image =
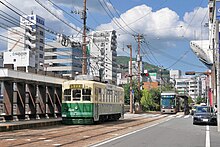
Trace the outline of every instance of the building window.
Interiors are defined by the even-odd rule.
[[[43,51],[43,47],[41,46],[40,45],[40,50]]]
[[[44,36],[44,32],[42,31],[40,31],[40,35]]]
[[[43,54],[39,54],[39,57],[42,58],[43,58]]]
[[[43,39],[40,39],[40,43],[44,43]]]
[[[16,62],[16,59],[12,60],[15,62]]]

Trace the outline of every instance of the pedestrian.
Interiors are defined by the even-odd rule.
[[[217,113],[217,105],[215,103],[214,108],[215,113]]]

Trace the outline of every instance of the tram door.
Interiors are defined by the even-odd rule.
[[[99,116],[98,113],[99,115],[98,111],[99,103],[101,95],[100,90],[102,88],[97,88],[96,86],[95,91],[95,95],[94,108],[94,119],[95,121],[99,120]]]

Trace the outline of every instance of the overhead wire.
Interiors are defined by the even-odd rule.
[[[133,34],[129,32],[123,27],[121,25],[115,18],[114,20],[114,15],[112,13],[109,9],[107,5],[104,0],[102,0],[102,1],[101,3],[101,0],[98,0],[98,1],[103,9],[106,13],[112,20],[114,23],[115,24],[124,32],[129,34]],[[102,3],[102,2],[106,5],[104,6]],[[106,6],[106,8],[104,7]],[[108,12],[107,10],[108,8]]]
[[[172,56],[169,54],[161,50],[156,49],[155,47],[148,43],[149,47],[154,49],[154,51],[158,51],[159,54],[160,52],[160,54],[165,56],[163,57],[169,58],[167,59],[176,60],[174,61],[178,60],[176,57]],[[180,59],[179,63],[180,62],[187,65],[194,66],[200,68],[204,68],[204,66],[201,66],[184,61],[181,61]]]
[[[128,26],[137,22],[145,17],[151,13],[150,11],[148,12],[144,15],[137,19],[136,19],[133,21],[129,23],[126,23],[128,24],[122,27],[124,27]],[[160,6],[164,5],[168,0],[163,0],[165,1],[161,3]],[[118,29],[119,29],[119,28],[118,27]],[[116,30],[117,30],[117,29],[116,28]]]
[[[15,13],[20,16],[22,16],[22,15],[11,8],[3,3],[2,4],[4,5],[9,9]],[[18,9],[15,7],[13,8],[16,8],[16,10],[17,10],[23,13],[24,14],[26,13],[24,13]],[[95,45],[97,46],[96,43]],[[110,58],[109,60],[111,61]],[[9,2],[9,4],[10,4],[10,3]],[[26,19],[26,18],[25,17],[25,19]],[[80,33],[80,32],[79,31],[79,33]],[[14,41],[15,41],[15,40],[14,39]],[[98,46],[98,48],[99,48],[99,47]]]
[[[128,25],[127,24],[123,18],[121,17],[120,16],[120,15],[112,3],[111,0],[109,0],[109,2],[112,6],[118,16],[123,22],[126,26],[127,25],[128,28],[136,34],[140,34],[137,32]]]

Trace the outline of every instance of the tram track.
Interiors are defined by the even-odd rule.
[[[121,131],[134,127],[145,124],[146,122],[150,122],[158,120],[162,118],[163,117],[159,117],[155,118],[145,118],[141,119],[135,118],[131,120],[121,121],[105,123],[100,126],[100,125],[81,126],[73,127],[69,126],[64,128],[59,128],[61,129],[57,130],[50,131],[49,135],[46,131],[43,131],[44,135],[42,135],[42,132],[36,134],[31,134],[24,136],[29,138],[32,136],[30,135],[34,135],[35,137],[30,139],[30,141],[21,143],[16,142],[13,144],[10,145],[14,146],[29,146],[33,144],[39,143],[39,144],[43,141],[48,140],[52,140],[56,139],[56,141],[61,141],[62,143],[62,138],[72,138],[69,140],[72,140],[61,144],[60,146],[66,146],[70,145],[75,144],[82,141],[88,140],[102,136],[109,134],[115,133],[116,132]],[[82,134],[80,135],[84,137],[78,138],[77,137],[73,139],[73,134]],[[94,132],[95,129],[95,132],[101,132],[93,135],[91,135],[91,132]],[[38,139],[37,137],[44,137],[44,139]],[[71,131],[70,129],[71,127]]]

